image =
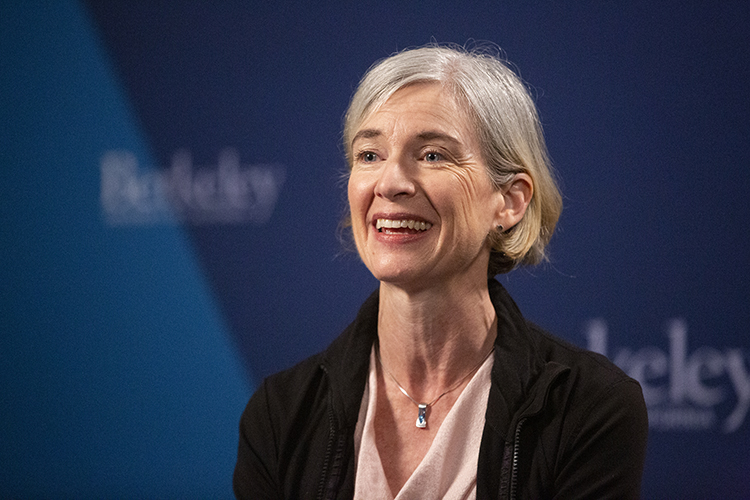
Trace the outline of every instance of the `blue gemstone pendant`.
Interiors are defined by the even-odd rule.
[[[416,428],[427,428],[427,422],[426,413],[427,405],[423,404],[418,404],[419,411],[418,416],[416,422]]]

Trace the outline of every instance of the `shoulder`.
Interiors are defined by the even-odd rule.
[[[370,328],[372,312],[368,314],[363,313],[371,299],[367,301],[356,320],[345,329],[326,349],[303,360],[292,367],[265,378],[251,398],[242,417],[243,422],[270,419],[276,435],[295,434],[303,421],[308,425],[317,425],[319,420],[328,419],[327,408],[331,404],[338,424],[346,426],[350,419],[350,413],[356,416],[369,365],[369,354],[376,329]]]
[[[308,390],[311,384],[319,384],[324,374],[322,363],[324,353],[320,352],[313,355],[307,358],[293,366],[269,376],[264,379],[259,389],[265,391],[272,399],[280,399],[288,404],[289,402],[294,400],[307,390]]]
[[[355,422],[366,378],[371,340],[367,330],[354,321],[327,349],[304,360],[292,367],[265,378],[252,396],[241,417],[238,456],[234,478],[235,493],[240,498],[285,498],[308,498],[318,486],[319,474],[325,467],[324,462],[333,432],[345,431]]]
[[[286,435],[294,426],[295,415],[303,414],[313,411],[314,405],[319,405],[325,393],[325,373],[321,366],[322,353],[318,353],[304,360],[292,367],[265,378],[258,387],[248,403],[242,416],[241,425],[245,428],[252,429],[260,423],[266,423],[267,427],[263,432],[272,429],[275,436],[280,437]]]
[[[552,362],[566,366],[568,370],[564,383],[568,397],[576,401],[578,408],[585,412],[584,408],[592,408],[606,400],[613,401],[627,409],[645,415],[646,411],[640,384],[603,355],[579,347],[549,333],[533,323],[529,323],[529,330],[536,340],[539,352],[546,363]]]
[[[630,377],[603,355],[578,347],[547,332],[535,325],[530,326],[538,340],[541,354],[547,362],[561,363],[569,368],[567,375],[550,393],[549,398],[563,417],[562,424],[566,438],[560,445],[563,450],[576,453],[588,446],[592,449],[598,449],[598,454],[606,454],[601,448],[613,449],[619,447],[621,451],[632,447],[631,456],[639,456],[642,462],[648,430],[647,410],[640,385],[636,380]]]
[[[291,496],[305,496],[294,492],[310,492],[316,485],[317,475],[306,472],[319,470],[327,439],[327,384],[318,353],[295,366],[264,379],[250,399],[241,417],[238,453],[233,479],[235,495],[239,498],[283,498]],[[300,451],[306,449],[314,451],[307,454]]]
[[[570,367],[572,371],[588,378],[593,377],[601,384],[615,383],[625,381],[637,383],[606,357],[602,355],[577,346],[552,334],[533,323],[527,321],[529,330],[534,337],[540,354],[546,362],[553,361]]]
[[[555,363],[566,367],[565,375],[552,385],[547,395],[547,411],[542,417],[546,422],[555,424],[540,432],[546,445],[554,444],[555,462],[548,464],[548,470],[554,471],[560,497],[593,498],[638,498],[648,432],[648,416],[640,385],[604,356],[575,346],[548,333],[535,325],[530,325],[530,333],[536,338],[540,353],[547,363]]]

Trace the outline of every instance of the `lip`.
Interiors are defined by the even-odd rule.
[[[375,227],[378,219],[399,220],[413,220],[416,222],[423,222],[428,223],[434,226],[433,222],[423,217],[410,213],[401,212],[397,213],[377,213],[372,215],[370,221],[370,226]]]
[[[405,243],[425,237],[434,226],[434,223],[424,217],[411,213],[404,212],[390,213],[381,213],[372,214],[369,224],[376,238],[385,242],[394,242]],[[430,229],[414,232],[406,232],[392,233],[380,232],[376,227],[377,219],[400,220],[413,220],[417,222],[429,223],[431,225]]]

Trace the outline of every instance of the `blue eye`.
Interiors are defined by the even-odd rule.
[[[425,160],[429,162],[436,162],[441,161],[443,160],[443,156],[439,153],[435,152],[427,152],[424,156]]]
[[[374,152],[368,151],[366,151],[359,154],[359,156],[360,160],[364,162],[373,162],[377,160],[377,156]]]

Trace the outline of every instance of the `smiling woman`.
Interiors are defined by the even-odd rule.
[[[499,226],[511,228],[521,219],[531,198],[532,184],[528,174],[518,173],[510,184],[500,189],[494,188],[472,126],[449,92],[438,82],[412,84],[399,90],[363,120],[352,144],[353,152],[348,192],[353,234],[360,256],[374,276],[385,284],[395,282],[412,290],[431,287],[437,280],[443,289],[456,279],[485,282],[489,257],[488,234]],[[431,228],[420,232],[377,231],[378,221],[397,221],[400,227],[411,220],[423,222]]]
[[[572,347],[528,322],[493,275],[542,260],[562,205],[551,171],[534,105],[520,80],[497,57],[451,48],[432,46],[399,53],[375,65],[362,80],[346,116],[344,139],[350,168],[348,194],[352,234],[362,261],[381,283],[354,321],[326,351],[264,381],[243,413],[234,491],[240,498],[638,498],[647,430],[646,412],[640,386],[601,356]]]
[[[491,275],[509,271],[519,264],[536,264],[545,258],[545,248],[551,237],[562,207],[561,199],[550,165],[535,105],[520,79],[491,53],[491,48],[469,54],[459,48],[437,47],[406,51],[375,65],[362,81],[347,111],[344,128],[344,148],[351,169],[355,161],[355,140],[360,136],[369,137],[374,131],[363,129],[362,122],[397,91],[415,83],[439,83],[446,95],[450,97],[455,114],[447,117],[450,121],[456,116],[466,121],[474,135],[493,185],[497,188],[507,184],[517,172],[524,172],[532,177],[536,196],[531,199],[527,214],[515,228],[505,227],[505,231],[492,233]],[[423,138],[428,139],[428,131],[423,131]],[[460,53],[470,57],[456,57]]]

